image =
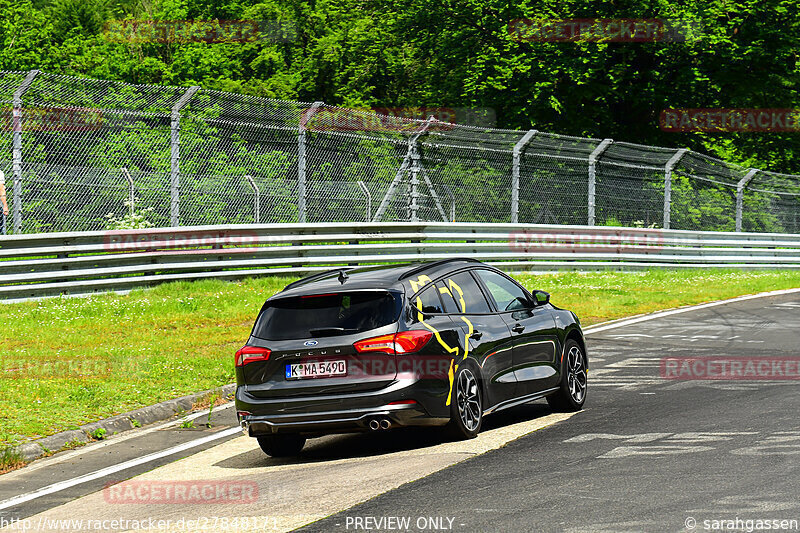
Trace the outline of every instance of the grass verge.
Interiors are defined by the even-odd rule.
[[[0,449],[0,475],[22,467],[25,463],[21,455],[9,447],[4,447]]]
[[[0,413],[0,447],[18,442],[27,437],[44,436],[150,404],[226,384],[233,380],[233,352],[246,341],[254,319],[263,301],[294,278],[266,277],[238,282],[206,281],[166,284],[153,289],[134,291],[125,296],[108,294],[85,298],[66,298],[0,305],[0,322],[3,326],[0,342],[0,391],[4,405]],[[604,321],[662,309],[772,290],[800,287],[800,272],[772,271],[753,272],[694,270],[653,270],[640,273],[598,272],[516,276],[525,286],[550,291],[553,303],[576,312],[585,326]]]

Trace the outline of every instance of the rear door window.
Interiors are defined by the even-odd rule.
[[[446,313],[460,313],[461,311],[452,294],[452,292],[448,287],[446,281],[440,281],[436,283],[436,289],[439,293]]]
[[[265,340],[286,340],[356,334],[379,328],[395,322],[399,317],[402,304],[399,294],[383,291],[358,291],[316,295],[306,295],[288,298],[281,298],[268,302],[256,321],[252,335]]]
[[[423,313],[430,314],[440,314],[444,312],[441,301],[435,287],[429,287],[419,292],[415,300],[418,299],[421,305]],[[417,305],[416,300],[413,304]]]
[[[464,271],[453,276],[446,277],[444,281],[450,286],[450,280],[456,285],[452,287],[454,299],[459,300],[462,293],[465,305],[464,314],[471,314],[492,313],[491,309],[481,289],[476,281],[468,271]]]

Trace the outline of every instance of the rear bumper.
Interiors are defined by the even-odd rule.
[[[239,415],[239,421],[247,435],[254,436],[281,433],[322,434],[368,430],[370,421],[374,419],[388,419],[393,427],[444,425],[449,421],[449,408],[445,405],[449,384],[428,380],[398,380],[376,391],[332,395],[259,398],[250,393],[245,386],[238,386],[236,394],[236,412],[247,412]],[[414,403],[392,403],[401,401],[408,402],[413,399]]]

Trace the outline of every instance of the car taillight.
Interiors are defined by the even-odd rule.
[[[362,340],[354,343],[354,347],[359,353],[370,352],[381,352],[389,354],[405,354],[417,352],[428,343],[432,336],[431,331],[421,330],[412,330],[399,333],[380,336]]]
[[[235,353],[235,367],[242,367],[250,363],[258,361],[267,361],[272,351],[266,348],[251,346],[244,346]]]
[[[413,353],[418,351],[426,345],[433,335],[430,331],[424,330],[412,330],[396,334],[395,338],[396,350],[398,354],[405,353]]]

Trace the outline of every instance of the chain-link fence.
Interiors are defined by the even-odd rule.
[[[800,177],[744,168],[691,151],[564,136],[534,131],[512,131],[394,117],[312,103],[282,101],[187,87],[162,87],[95,80],[35,72],[0,72],[0,169],[6,174],[11,211],[9,233],[96,230],[146,221],[157,226],[284,222],[421,221],[501,222],[657,227],[680,229],[800,233]]]

